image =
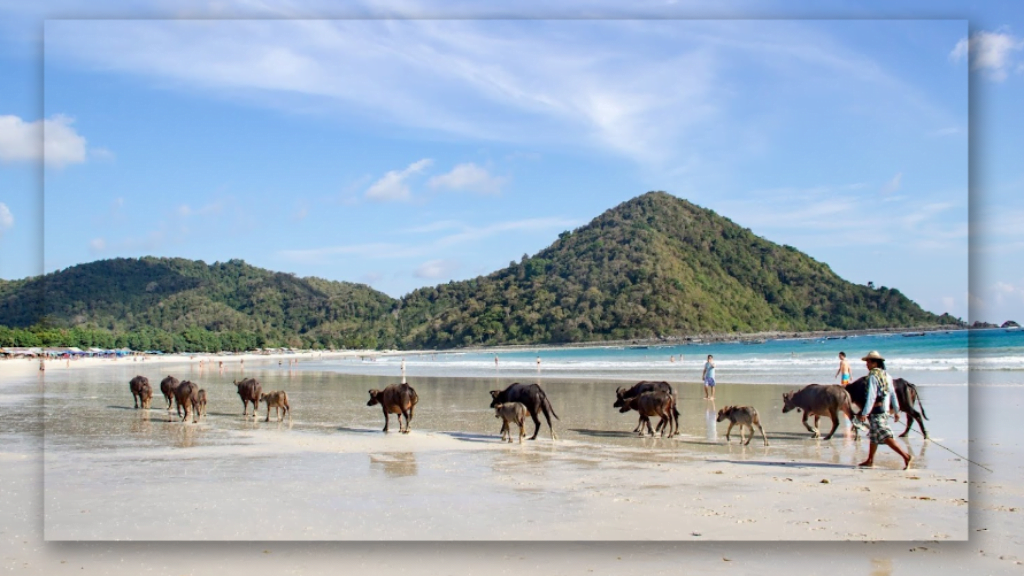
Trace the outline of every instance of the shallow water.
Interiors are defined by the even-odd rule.
[[[413,434],[383,433],[380,407],[366,407],[367,391],[396,381],[388,378],[278,369],[248,370],[267,390],[286,389],[293,411],[291,420],[265,422],[265,407],[256,419],[242,417],[242,405],[231,382],[240,372],[200,373],[195,367],[162,365],[145,374],[156,385],[167,372],[198,382],[209,394],[208,416],[196,424],[179,422],[157,395],[150,410],[134,410],[127,383],[140,366],[126,365],[51,373],[45,376],[46,539],[484,539],[515,538],[680,539],[699,527],[708,538],[734,539],[744,532],[717,532],[697,516],[720,514],[697,507],[689,511],[694,520],[666,531],[615,507],[642,501],[658,510],[657,498],[694,490],[693,507],[724,498],[756,498],[768,476],[781,482],[809,474],[862,474],[849,468],[863,456],[867,443],[839,435],[830,441],[811,440],[796,413],[781,414],[782,385],[720,386],[713,406],[697,385],[678,385],[681,435],[673,439],[641,438],[632,433],[637,416],[612,409],[616,381],[540,380],[560,418],[553,423],[560,440],[553,443],[545,423],[537,442],[501,444],[488,392],[511,383],[505,379],[439,378],[409,379],[421,398],[412,421]],[[966,456],[966,387],[922,387],[932,437]],[[907,441],[923,477],[958,481],[941,489],[966,492],[967,462],[914,433]],[[731,403],[758,407],[772,446],[763,448],[758,437],[748,446],[724,442],[725,425],[714,423],[715,409]],[[749,533],[747,539],[854,538],[862,532],[836,530],[808,535],[794,527]],[[941,517],[948,536],[966,528],[966,507]],[[880,470],[866,472],[884,479],[897,464],[895,455],[879,454]],[[892,528],[876,537],[909,539],[914,536]],[[776,505],[786,508],[789,496],[781,495]]]

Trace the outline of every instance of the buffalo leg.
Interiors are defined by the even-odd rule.
[[[642,416],[638,419],[638,423],[633,432],[636,433],[640,432],[643,425],[643,418]]]
[[[832,420],[832,426],[831,430],[828,435],[823,439],[827,440],[830,439],[833,435],[838,427],[839,423],[839,418],[838,413],[834,410],[830,411],[830,416]]]
[[[734,422],[730,422],[729,426],[728,426],[726,435],[727,439],[727,442],[731,440],[730,434],[734,426]]]
[[[383,413],[385,417],[385,425],[383,429],[383,432],[388,432],[389,428],[389,415],[386,409],[382,411],[384,412]]]
[[[519,430],[519,442],[521,445],[525,435],[525,421],[521,420],[517,422]],[[511,438],[509,440],[511,443]]]
[[[809,414],[805,410],[802,421],[805,426],[807,430],[811,432],[813,438],[820,438],[820,433],[817,427],[813,427],[807,422]]]
[[[535,440],[538,434],[539,434],[539,430],[541,426],[541,422],[536,413],[536,411],[531,411],[530,415],[535,425],[534,433],[530,439],[531,440]]]
[[[764,441],[764,445],[767,446],[769,445],[768,442],[765,431],[764,430],[762,425],[758,422],[757,425],[760,431]],[[753,431],[752,429],[752,433],[753,435]]]

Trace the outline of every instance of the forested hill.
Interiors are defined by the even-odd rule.
[[[34,331],[76,328],[69,345],[128,345],[135,349],[190,350],[250,349],[267,346],[371,347],[394,341],[393,298],[364,285],[298,277],[254,267],[239,260],[211,264],[178,258],[145,257],[138,259],[110,259],[79,265],[47,275],[0,285],[0,323],[9,327],[35,326]],[[39,316],[38,296],[45,290],[43,317]]]
[[[709,210],[662,192],[651,192],[612,208],[587,225],[561,235],[551,247],[485,277],[415,291],[401,300],[402,339],[405,346],[430,348],[478,344],[570,342],[720,332],[788,331],[898,327],[958,323],[958,319],[929,313],[895,289],[854,284],[839,278],[829,267],[788,246],[775,245]]]
[[[578,230],[563,232],[551,246],[487,276],[416,290],[397,301],[366,286],[272,272],[235,260],[219,263],[164,258],[114,259],[79,265],[40,277],[0,283],[0,325],[21,330],[0,327],[0,345],[130,346],[135,349],[210,351],[282,346],[444,348],[469,345],[528,344],[595,341],[711,333],[914,327],[960,323],[959,319],[928,313],[895,289],[854,284],[840,278],[824,265],[790,247],[773,244],[711,211],[662,192],[650,192],[611,209]],[[45,309],[40,309],[39,296],[45,289]]]

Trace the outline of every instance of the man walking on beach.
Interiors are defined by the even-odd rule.
[[[835,376],[841,376],[841,385],[845,387],[850,384],[852,375],[851,368],[848,361],[847,361],[845,352],[842,351],[838,353],[840,362],[839,367]]]
[[[858,416],[859,422],[867,422],[870,427],[870,442],[868,459],[858,465],[860,467],[872,467],[877,449],[880,444],[886,444],[904,459],[904,470],[909,468],[913,457],[898,445],[888,424],[888,416],[891,411],[895,416],[895,421],[899,422],[899,407],[893,389],[891,379],[885,370],[884,359],[878,351],[871,351],[862,360],[866,362],[869,373],[867,380],[867,391],[861,412]]]
[[[704,385],[705,400],[706,399],[714,400],[714,389],[716,384],[715,379],[715,364],[712,355],[708,355],[706,362],[703,369],[702,378]]]

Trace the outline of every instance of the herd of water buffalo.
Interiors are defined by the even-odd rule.
[[[832,419],[832,428],[824,438],[830,439],[838,428],[840,412],[853,421],[855,411],[859,411],[867,392],[866,376],[846,386],[813,384],[783,394],[783,414],[796,409],[803,413],[802,422],[815,438],[819,438],[818,421],[824,415]],[[673,387],[667,382],[642,381],[629,388],[618,388],[613,406],[623,413],[635,410],[639,415],[636,433],[674,437],[679,432],[677,397]],[[495,408],[495,417],[502,420],[501,439],[512,443],[511,424],[519,427],[519,442],[525,437],[525,420],[528,415],[536,426],[531,440],[536,439],[541,427],[540,415],[544,415],[553,439],[557,438],[550,417],[558,418],[546,394],[538,384],[515,383],[502,390],[491,390],[491,408]],[[368,406],[380,405],[385,418],[384,432],[388,432],[391,414],[397,415],[400,433],[408,433],[415,406],[419,399],[415,390],[406,383],[389,385],[382,390],[370,389]],[[194,423],[206,413],[206,392],[194,383],[168,376],[161,381],[160,388],[170,412],[172,401],[183,421],[191,415]],[[291,413],[286,391],[263,392],[261,384],[254,377],[233,382],[243,405],[243,416],[247,416],[250,403],[255,417],[260,403],[266,403],[268,422],[272,407],[279,421]],[[767,447],[768,440],[756,408],[749,406],[728,406],[718,411],[717,422],[730,421],[726,436],[729,441],[733,426],[739,426],[741,442],[749,443],[757,426]],[[898,377],[893,382],[900,410],[907,415],[907,428],[900,436],[906,436],[916,420],[924,437],[928,437],[923,420],[928,418],[915,385]],[[136,408],[149,409],[153,395],[148,379],[140,374],[129,382]],[[652,428],[651,419],[659,417],[658,425]],[[744,430],[749,428],[749,438],[744,439]],[[813,427],[807,420],[812,415],[814,419]]]

